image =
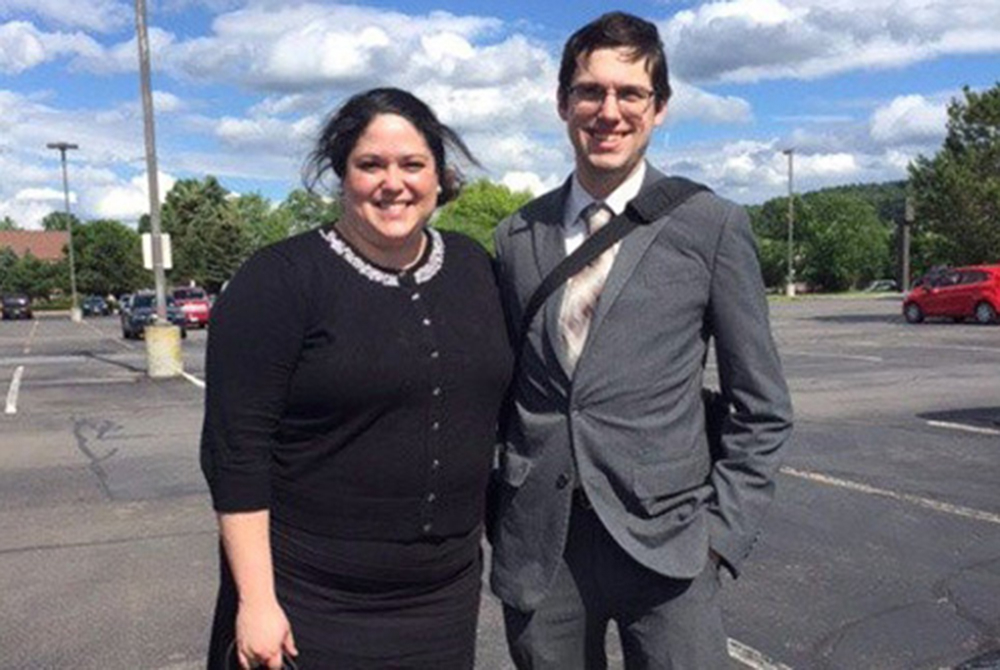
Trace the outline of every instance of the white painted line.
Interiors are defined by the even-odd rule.
[[[790,666],[772,661],[760,652],[736,640],[729,638],[727,642],[729,656],[741,663],[756,670],[792,670]]]
[[[925,422],[930,426],[957,430],[979,434],[992,435],[1000,436],[1000,430],[958,423],[932,420]]]
[[[181,372],[182,376],[190,382],[196,386],[203,389],[206,387],[206,383],[202,380],[186,372]]]
[[[7,394],[5,412],[7,414],[15,414],[17,411],[17,403],[21,381],[23,375],[24,367],[20,366],[15,369],[9,389]]]
[[[839,487],[863,493],[880,496],[934,510],[940,512],[991,523],[1000,524],[1000,514],[984,511],[943,502],[928,498],[886,490],[860,483],[831,477],[818,473],[798,470],[783,466],[781,473],[815,482]]]
[[[136,383],[140,377],[134,376],[132,377],[83,378],[71,378],[47,380],[34,381],[29,384],[31,388],[40,387],[53,387],[83,385],[119,384],[126,383]]]
[[[31,351],[32,343],[39,324],[38,319],[33,319],[33,323],[26,342],[25,346],[23,350],[23,354],[29,354]]]
[[[880,363],[884,361],[883,357],[873,356],[826,353],[808,352],[782,350],[782,357],[793,356],[824,358],[832,358],[854,360],[858,360],[868,362],[875,362]]]

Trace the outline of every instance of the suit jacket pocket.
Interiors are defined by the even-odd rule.
[[[509,451],[502,454],[499,468],[495,469],[491,474],[487,495],[485,526],[487,538],[490,543],[494,543],[501,518],[514,493],[524,482],[533,465],[533,460]]]
[[[527,477],[533,465],[533,460],[508,450],[503,454],[501,463],[502,477],[504,483],[508,485],[516,488],[521,486]]]
[[[658,516],[669,512],[681,506],[689,508],[689,512],[693,510],[699,498],[697,489],[702,488],[708,481],[711,465],[707,454],[695,453],[684,458],[645,464],[637,464],[632,468],[633,489],[640,507],[651,516]],[[683,510],[678,509],[677,514],[684,514]]]

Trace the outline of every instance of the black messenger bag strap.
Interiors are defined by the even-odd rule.
[[[557,265],[535,290],[528,302],[522,317],[515,351],[518,359],[531,323],[540,308],[556,289],[634,229],[662,218],[697,192],[709,190],[707,186],[679,177],[669,177],[656,182],[627,204],[624,212],[614,217],[611,221],[585,240],[581,246]]]

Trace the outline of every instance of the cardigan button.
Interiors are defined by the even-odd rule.
[[[429,523],[427,523],[423,525],[422,530],[425,534],[430,533],[433,528],[433,524]]]
[[[558,475],[556,482],[557,489],[564,489],[568,485],[570,481],[570,477],[565,473]]]

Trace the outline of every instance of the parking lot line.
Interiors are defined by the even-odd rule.
[[[980,434],[1000,436],[1000,430],[959,423],[933,420],[929,420],[925,423],[930,426],[951,429]]]
[[[819,358],[827,358],[856,360],[879,363],[884,362],[883,358],[879,356],[856,355],[832,353],[795,351],[791,350],[784,350],[781,352],[783,357],[795,356]]]
[[[109,340],[126,349],[131,350],[135,348],[131,344],[122,340],[117,337],[108,335],[99,328],[85,320],[81,323],[92,330],[104,339]]]
[[[17,403],[22,376],[23,376],[24,366],[18,366],[15,370],[11,381],[6,400],[5,414],[15,414],[17,411]]]
[[[182,376],[197,387],[204,389],[206,385],[205,381],[189,373],[185,372],[181,372]]]
[[[792,670],[789,666],[779,663],[773,661],[760,652],[734,639],[728,638],[728,652],[730,657],[747,666],[756,670]]]
[[[880,496],[915,505],[940,512],[991,523],[1000,524],[1000,514],[975,509],[909,494],[882,489],[861,483],[832,477],[819,473],[799,470],[788,467],[782,467],[780,473],[806,480],[847,489],[867,494]]]
[[[31,351],[32,344],[39,324],[39,320],[34,318],[32,326],[27,337],[25,345],[23,349],[23,354],[29,354]]]

